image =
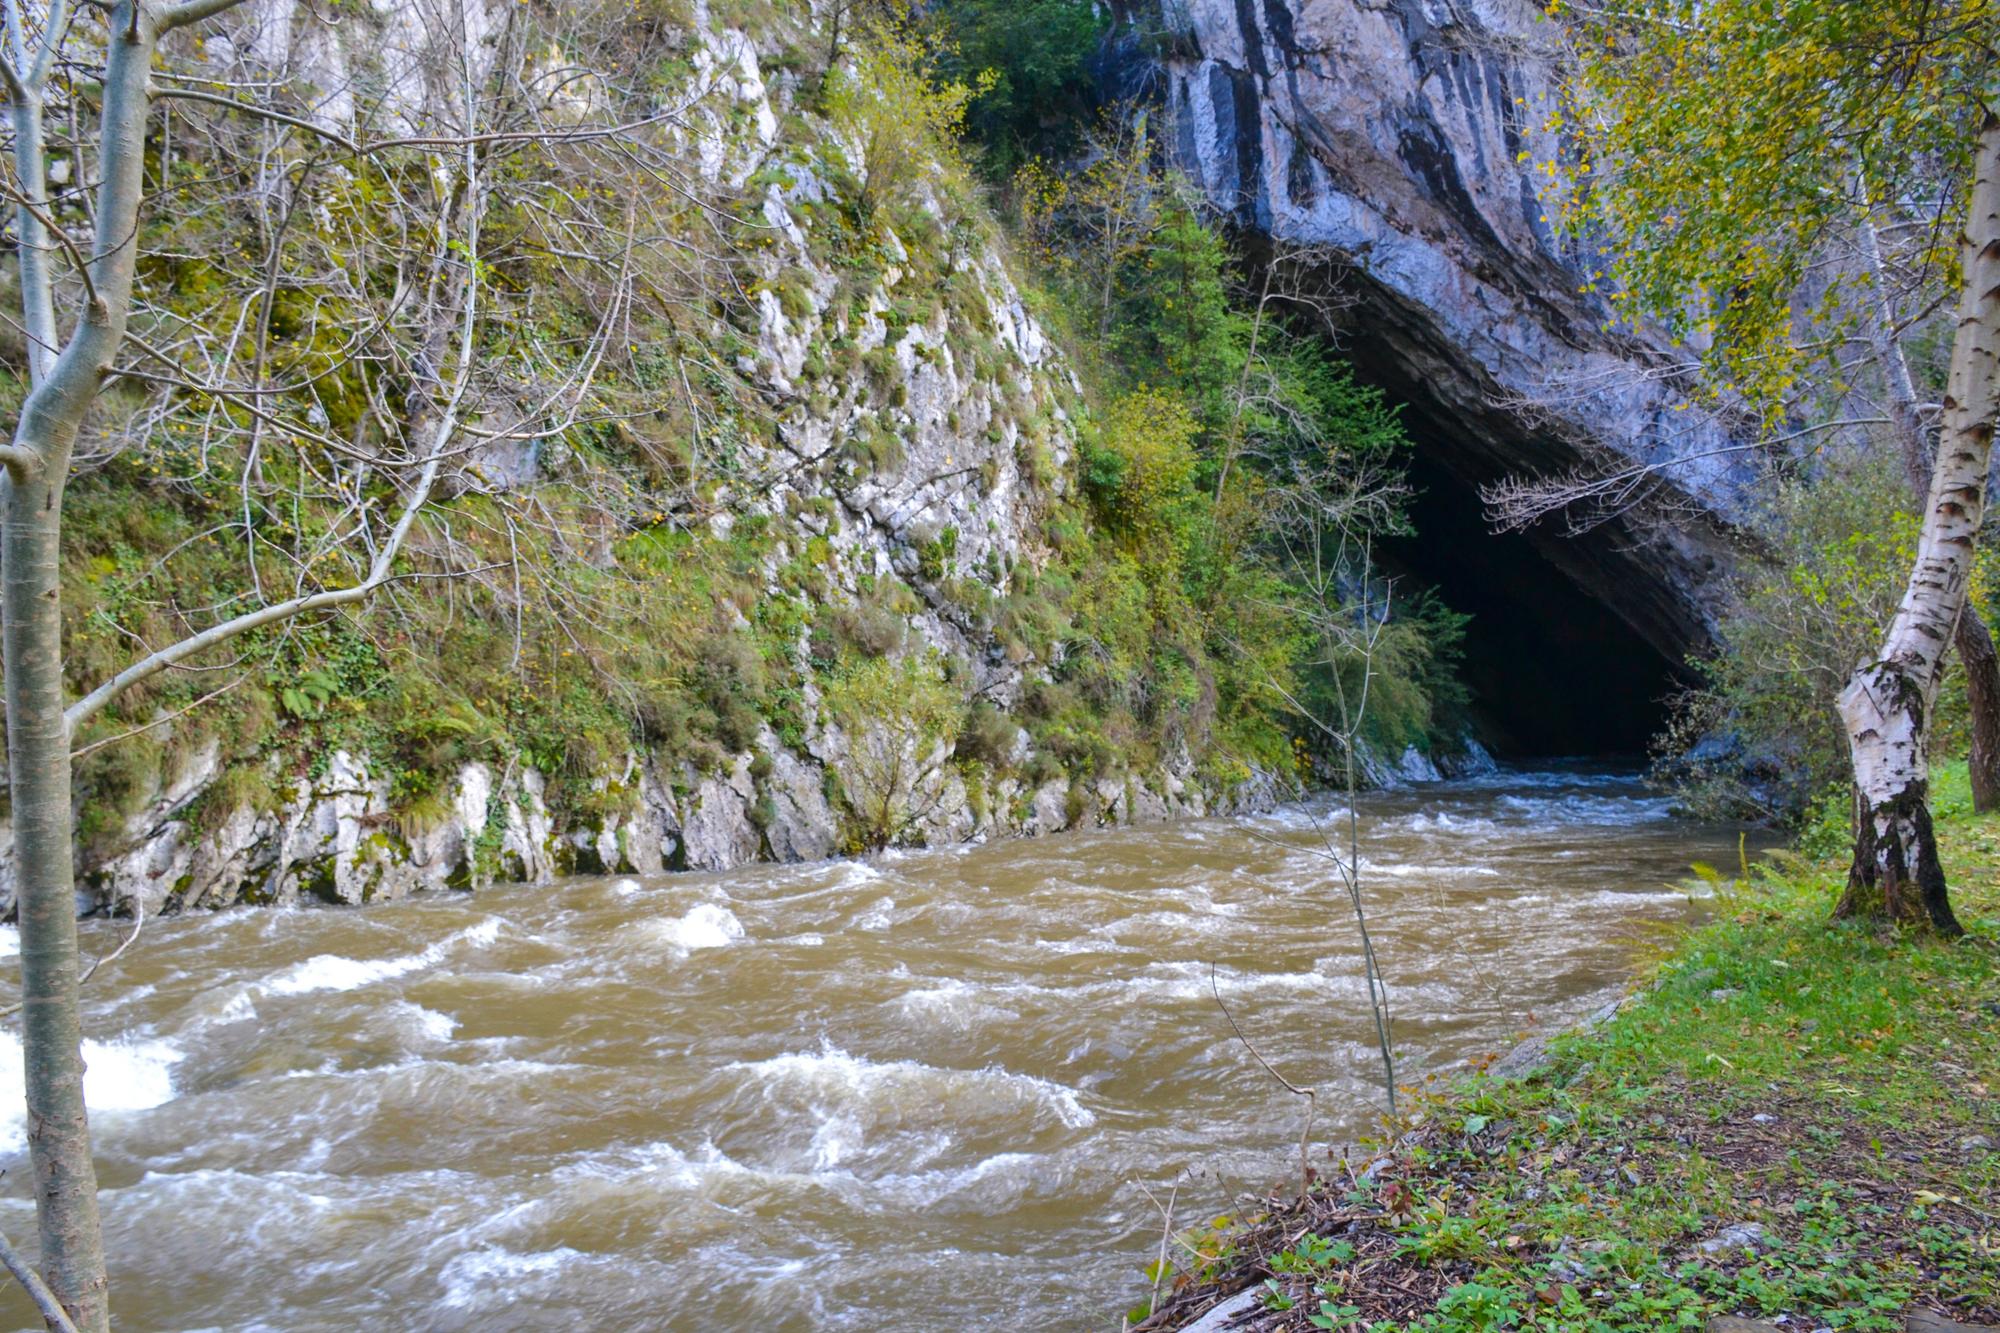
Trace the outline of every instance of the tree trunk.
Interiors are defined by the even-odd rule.
[[[22,1031],[26,1117],[43,1271],[47,1284],[81,1333],[108,1333],[108,1285],[83,1091],[70,780],[70,738],[64,693],[60,583],[62,501],[74,441],[124,338],[134,276],[148,109],[147,80],[161,17],[124,0],[109,15],[100,133],[97,223],[82,309],[65,346],[22,405],[0,508],[0,601],[23,983]]]
[[[1955,646],[1965,673],[1971,733],[1968,767],[1974,811],[1984,813],[2000,808],[2000,657],[1989,629],[1976,607],[1966,604],[1955,632]]]
[[[1965,287],[1959,310],[1941,431],[1915,564],[1878,660],[1860,665],[1839,698],[1854,766],[1858,805],[1855,855],[1838,915],[1880,915],[1896,921],[1923,922],[1948,935],[1961,932],[1950,906],[1928,809],[1928,732],[1945,650],[1958,630],[1980,525],[1996,415],[2000,415],[2000,112],[1985,112],[1976,147],[1975,175],[1961,247]]]
[[[1908,484],[1919,506],[1927,501],[1932,467],[1926,430],[1907,360],[1897,334],[1896,318],[1873,217],[1864,212],[1856,228],[1874,299],[1869,329],[1871,345],[1886,384],[1888,411]],[[1955,643],[1965,673],[1972,730],[1968,765],[1974,811],[1985,812],[2000,806],[2000,657],[1984,619],[1967,603],[1956,628]]]
[[[22,968],[22,1024],[28,1133],[44,1278],[79,1330],[106,1329],[108,1292],[84,1099],[80,1021],[76,999],[78,951],[73,880],[69,742],[62,677],[59,545],[63,468],[50,467],[33,477],[9,478],[4,491],[4,537],[0,539],[0,595],[4,595],[5,682]]]

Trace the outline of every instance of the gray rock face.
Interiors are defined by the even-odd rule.
[[[126,850],[90,871],[79,890],[79,911],[169,911],[316,900],[342,906],[397,899],[424,890],[471,889],[495,883],[544,883],[566,874],[654,874],[683,869],[726,870],[757,862],[821,860],[844,850],[843,819],[826,793],[828,768],[818,759],[786,751],[769,736],[768,769],[750,754],[738,755],[725,772],[662,775],[636,755],[601,785],[625,806],[567,824],[549,810],[543,774],[519,767],[500,774],[477,762],[457,771],[444,815],[418,825],[395,813],[387,778],[345,750],[331,754],[321,775],[284,784],[272,773],[272,806],[239,805],[206,828],[187,817],[190,800],[214,777],[214,753],[199,754],[128,825]],[[1029,789],[1008,778],[975,793],[961,773],[939,764],[903,842],[934,846],[1005,836],[1043,836],[1067,830],[1266,809],[1290,793],[1271,775],[1260,773],[1228,792],[1208,795],[1185,773],[1167,772],[1073,788],[1060,780]],[[0,917],[11,913],[15,891],[10,822],[0,818]]]
[[[688,21],[687,171],[734,189],[759,190],[768,236],[744,261],[756,310],[744,322],[738,368],[776,428],[741,441],[706,519],[716,536],[755,516],[784,534],[762,569],[768,596],[785,595],[780,570],[811,552],[818,603],[840,609],[890,579],[912,595],[888,654],[953,662],[953,688],[1006,709],[1016,702],[1027,662],[996,640],[991,608],[1049,559],[1045,515],[1070,485],[1075,378],[1024,302],[991,235],[976,227],[920,256],[891,235],[886,263],[861,292],[816,228],[817,209],[855,158],[796,96],[797,76],[783,72],[781,32],[746,33],[696,0]],[[655,756],[625,755],[593,780],[587,815],[552,807],[547,776],[519,762],[462,767],[419,819],[392,802],[387,768],[362,753],[315,756],[310,777],[270,768],[255,800],[192,817],[223,762],[213,746],[162,779],[107,861],[84,868],[81,910],[167,910],[309,900],[355,905],[435,888],[546,881],[565,874],[643,874],[822,858],[869,843],[842,795],[859,793],[870,773],[895,772],[893,842],[922,845],[1268,807],[1287,792],[1269,773],[1226,791],[1204,790],[1185,755],[1152,773],[1091,784],[1045,783],[957,767],[948,739],[876,722],[850,737],[822,708],[805,632],[793,648],[805,684],[789,744],[766,726],[747,750],[704,770]],[[254,0],[208,55],[221,74],[247,59],[289,69],[315,92],[309,114],[339,129],[353,128],[359,86],[385,89],[387,124],[406,128],[436,117],[435,69],[405,0],[367,0],[350,25],[331,30],[297,0]],[[527,487],[558,472],[561,462],[537,448],[494,445],[477,460],[485,486]],[[0,817],[0,916],[13,911],[11,830]],[[466,12],[472,40],[492,22],[498,0],[473,0]],[[1025,773],[1033,757],[1024,732],[1003,767]],[[536,408],[503,402],[484,405],[504,422]],[[564,84],[587,98],[589,80]]]
[[[1410,404],[1407,420],[1422,450],[1467,486],[1507,476],[1685,458],[1666,475],[1678,506],[1727,520],[1751,465],[1743,454],[1700,457],[1727,441],[1674,408],[1683,398],[1664,344],[1647,336],[1607,332],[1612,313],[1586,276],[1595,256],[1557,239],[1531,170],[1554,149],[1544,127],[1555,88],[1547,22],[1529,0],[1263,0],[1193,0],[1165,7],[1172,54],[1163,61],[1169,150],[1211,200],[1278,244],[1321,247],[1359,301],[1345,316],[1348,353],[1367,376]],[[1578,540],[1541,532],[1540,552],[1675,661],[1706,638],[1728,544],[1714,528],[1683,516],[1672,527],[1630,515]]]

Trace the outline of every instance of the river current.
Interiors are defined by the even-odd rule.
[[[1291,1079],[1321,1087],[1319,1138],[1336,1143],[1366,1132],[1380,1111],[1380,1073],[1352,913],[1320,838],[1345,830],[1339,805],[1323,801],[1266,814],[836,862],[648,879],[593,878],[343,910],[252,909],[159,921],[87,988],[88,1078],[119,1330],[1115,1329],[1161,1224],[1143,1185],[1163,1199],[1178,1178],[1184,1222],[1294,1171],[1300,1108],[1236,1040],[1210,992],[1210,973],[1247,1036]],[[1673,882],[1697,859],[1735,863],[1737,832],[1678,822],[1630,776],[1570,766],[1365,795],[1356,810],[1370,923],[1392,1001],[1400,1080],[1408,1083],[1590,1010],[1622,984],[1638,937],[1693,910]],[[20,1045],[11,1031],[0,1039],[0,1230],[32,1243],[20,1102]],[[109,950],[125,923],[86,923],[86,953]],[[0,1304],[8,1328],[36,1322],[11,1283]]]

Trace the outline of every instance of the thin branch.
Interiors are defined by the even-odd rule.
[[[1309,1149],[1311,1132],[1317,1109],[1317,1089],[1297,1086],[1270,1063],[1257,1047],[1247,1037],[1222,998],[1217,980],[1215,963],[1211,959],[1210,966],[1211,991],[1217,1004],[1224,1014],[1237,1038],[1269,1074],[1292,1094],[1307,1098],[1308,1110],[1300,1140],[1301,1182],[1301,1197],[1310,1186],[1311,1178]]]
[[[1168,1268],[1167,1256],[1172,1237],[1173,1219],[1181,1180],[1176,1177],[1166,1205],[1162,1205],[1152,1191],[1143,1182],[1139,1182],[1140,1187],[1163,1216],[1163,1226],[1157,1261],[1154,1270],[1149,1309],[1158,1309],[1160,1288]]]
[[[89,304],[101,312],[105,311],[106,307],[96,288],[87,263],[73,241],[59,224],[48,216],[35,201],[9,183],[0,180],[0,192],[10,197],[24,210],[31,214],[56,241],[69,257],[83,285]]]
[[[103,738],[71,751],[72,762],[95,751],[170,723],[239,686],[248,677],[240,676],[227,684],[197,699],[172,713],[164,715],[150,722],[112,736]]]
[[[77,1333],[76,1327],[41,1277],[19,1254],[4,1234],[0,1234],[0,1262],[21,1282],[49,1327],[57,1333]]]
[[[201,21],[227,11],[240,5],[245,0],[184,0],[179,4],[169,7],[161,17],[159,30],[163,33]],[[137,0],[133,0],[135,15],[137,10]]]
[[[152,96],[204,102],[309,132],[359,157],[408,148],[466,148],[521,144],[568,145],[624,136],[634,131],[663,123],[677,123],[679,111],[665,111],[637,120],[614,125],[585,126],[560,129],[501,131],[469,136],[407,136],[368,142],[352,139],[329,127],[273,109],[193,88],[153,88]]]
[[[113,951],[94,960],[78,979],[79,986],[89,981],[99,968],[123,955],[140,936],[146,919],[144,898],[142,894],[133,894],[130,899],[134,907],[135,920],[132,930]]]
[[[155,88],[150,90],[152,97],[198,101],[224,107],[256,117],[304,130],[344,149],[351,154],[362,155],[368,150],[354,140],[322,125],[270,108],[191,88]]]

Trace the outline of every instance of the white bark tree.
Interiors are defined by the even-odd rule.
[[[1963,611],[1981,522],[1996,419],[2000,419],[2000,106],[1988,104],[1979,131],[1972,187],[1960,246],[1963,282],[1937,452],[1931,475],[1919,547],[1905,594],[1876,660],[1860,665],[1839,699],[1848,731],[1857,787],[1857,836],[1848,889],[1839,908],[1842,915],[1880,914],[1954,935],[1961,929],[1951,909],[1928,806],[1930,717],[1949,647]]]
[[[62,500],[78,432],[123,349],[138,258],[151,66],[162,35],[218,14],[233,0],[190,0],[176,6],[125,0],[103,16],[104,74],[98,133],[96,222],[89,255],[77,268],[82,294],[67,338],[58,330],[52,257],[57,241],[76,260],[75,246],[50,219],[43,117],[48,78],[76,16],[55,0],[35,32],[17,0],[7,6],[8,59],[1,63],[12,96],[23,323],[30,345],[31,389],[4,454],[5,478],[0,487],[0,612],[4,613],[5,690],[18,876],[23,998],[22,1021],[28,1136],[44,1279],[73,1324],[88,1333],[109,1329],[108,1285],[83,1092],[70,782],[71,723],[65,694],[60,593]]]

